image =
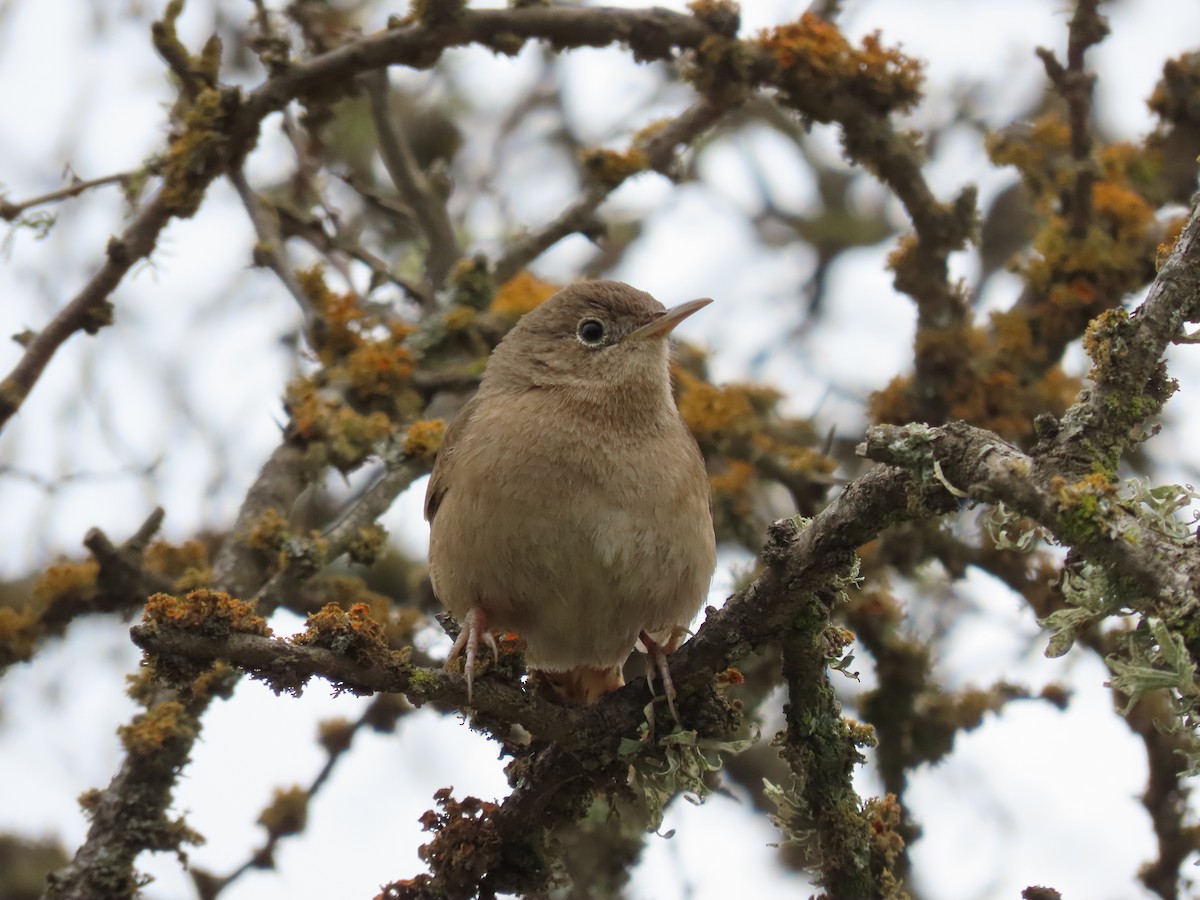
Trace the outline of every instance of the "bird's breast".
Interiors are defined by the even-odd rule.
[[[703,601],[713,566],[713,542],[707,481],[700,455],[672,407],[641,429],[611,428],[593,417],[565,411],[555,399],[532,395],[510,404],[490,404],[478,411],[456,446],[455,477],[432,525],[431,564],[439,597],[458,616],[474,605],[484,606],[495,625],[513,629],[526,637],[530,666],[552,669],[581,665],[611,665],[626,658],[640,629],[687,623]]]

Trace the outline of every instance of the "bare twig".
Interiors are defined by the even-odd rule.
[[[229,169],[228,178],[235,188],[255,229],[258,239],[254,252],[255,263],[267,266],[273,271],[293,297],[303,313],[306,327],[310,328],[316,314],[310,299],[299,282],[287,258],[286,250],[280,232],[278,219],[262,200],[250,187],[246,179],[243,167],[239,164]]]
[[[426,254],[426,273],[434,292],[441,288],[455,263],[462,255],[453,224],[448,216],[445,205],[422,173],[406,137],[394,121],[386,68],[368,73],[363,77],[382,158],[386,168],[399,194],[412,209],[428,243]]]
[[[18,410],[59,347],[70,337],[81,330],[91,335],[112,322],[113,308],[108,297],[135,263],[151,254],[162,230],[176,213],[160,191],[125,229],[120,238],[113,238],[108,244],[105,263],[76,296],[41,330],[27,340],[24,353],[14,368],[0,383],[0,431]]]
[[[113,184],[123,184],[131,177],[131,173],[125,172],[88,180],[74,179],[71,184],[48,193],[19,202],[12,202],[0,197],[0,219],[12,221],[31,208],[75,197],[93,188]]]

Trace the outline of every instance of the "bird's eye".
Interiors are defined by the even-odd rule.
[[[587,318],[580,321],[577,327],[577,335],[580,341],[587,345],[594,346],[601,344],[604,340],[606,336],[606,330],[604,324],[599,320],[592,318]]]

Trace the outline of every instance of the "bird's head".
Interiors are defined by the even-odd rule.
[[[563,386],[592,391],[651,388],[661,392],[668,388],[669,333],[686,318],[712,301],[704,298],[667,309],[649,294],[617,281],[591,281],[568,286],[524,316],[502,341],[490,359],[484,383],[513,388]]]

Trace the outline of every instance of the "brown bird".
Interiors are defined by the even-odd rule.
[[[569,286],[523,317],[491,354],[480,387],[446,432],[426,493],[425,516],[431,522],[430,569],[435,594],[462,625],[446,666],[464,650],[469,700],[477,647],[481,640],[499,656],[491,628],[517,632],[524,638],[531,678],[567,702],[590,703],[623,684],[622,665],[640,640],[661,677],[673,713],[674,692],[664,656],[676,648],[707,594],[716,558],[708,481],[699,448],[676,409],[670,389],[668,335],[681,321],[712,301],[703,298],[667,310],[650,295],[619,282],[595,281]]]

